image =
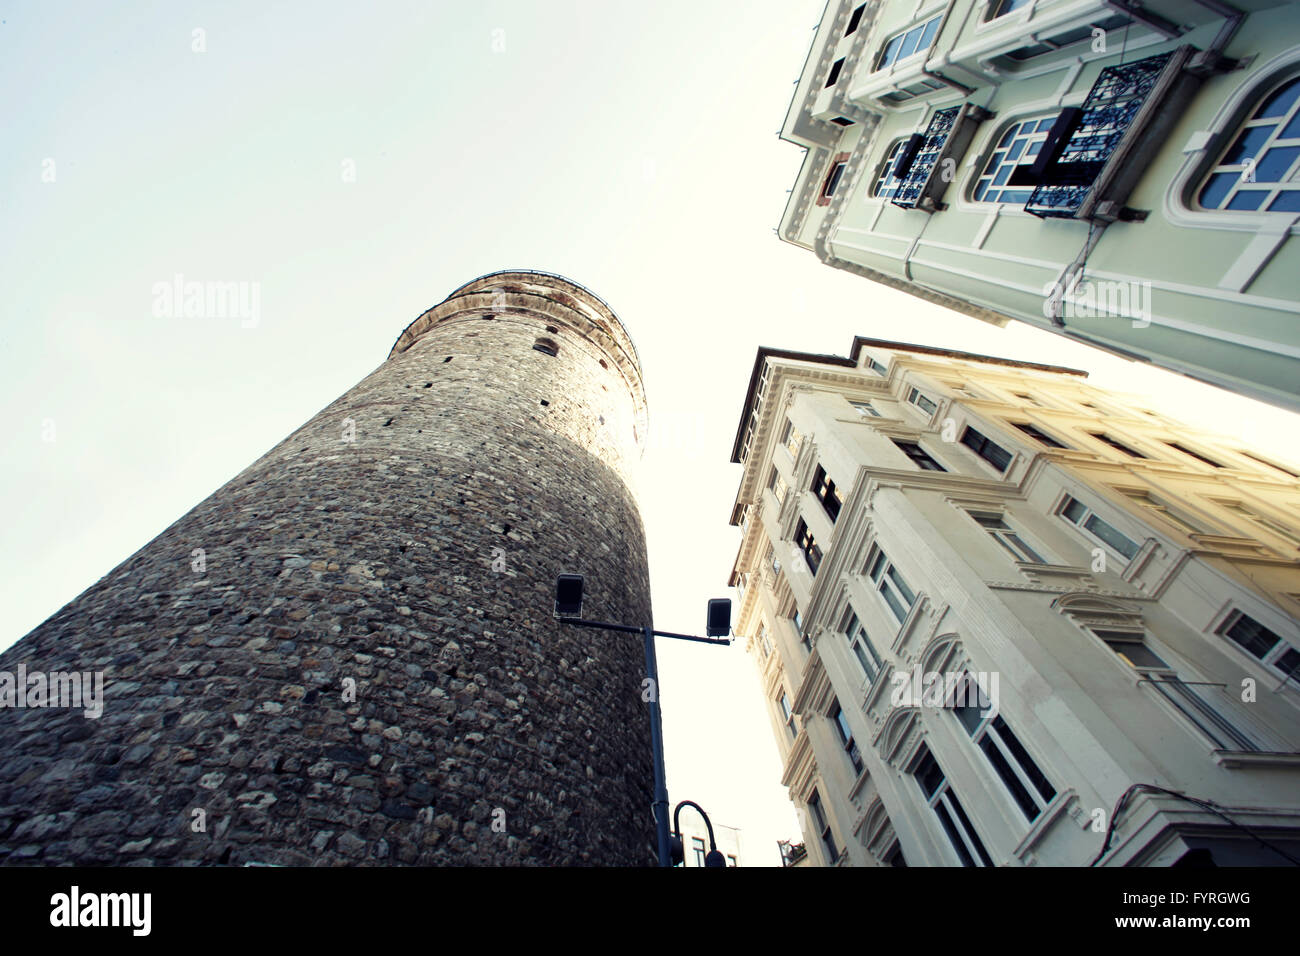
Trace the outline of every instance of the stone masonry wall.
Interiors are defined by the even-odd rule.
[[[637,637],[557,625],[552,616],[554,579],[562,571],[586,575],[585,616],[640,624],[651,620],[644,533],[628,480],[644,434],[644,398],[627,335],[599,300],[559,279],[526,276],[532,291],[462,294],[429,311],[438,319],[402,341],[382,366],[1,656],[0,671],[104,671],[104,714],[97,720],[67,708],[0,709],[0,862],[48,864],[650,864],[654,857],[648,711],[641,699],[642,647]],[[554,358],[532,348],[538,336],[559,344]]]

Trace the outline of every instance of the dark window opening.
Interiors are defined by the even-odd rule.
[[[844,117],[833,117],[831,122],[842,127],[846,127],[854,125],[854,121]]]
[[[1299,474],[1273,462],[1269,461],[1243,450],[1238,452],[1248,458],[1282,473],[1295,477],[1300,477]]]
[[[549,333],[558,333],[558,328],[554,326],[547,325],[545,330]]]
[[[447,356],[444,360],[444,364],[447,363],[451,362],[453,357],[451,356]]]
[[[834,62],[825,85],[828,88],[834,86],[838,79],[844,63],[844,57]]]
[[[1166,445],[1188,456],[1196,459],[1214,468],[1223,468],[1222,464],[1211,459],[1185,446],[1178,442],[1165,442]]]
[[[821,503],[832,523],[836,521],[842,506],[842,499],[833,481],[829,479],[824,469],[819,465],[816,469],[813,480],[812,491]]]
[[[907,455],[919,469],[932,471],[943,472],[947,470],[924,451],[919,444],[915,442],[893,439],[894,444]]]
[[[859,25],[865,9],[866,4],[861,4],[853,10],[849,22],[845,31],[845,37],[855,32]]]
[[[1010,463],[1012,458],[1010,452],[995,443],[975,429],[968,426],[963,432],[960,442],[972,450],[1000,472],[1004,472]]]
[[[534,344],[533,349],[547,355],[554,357],[558,355],[558,345],[552,340],[544,338],[538,338]]]
[[[1105,433],[1089,433],[1095,438],[1131,457],[1142,459],[1146,459],[1148,456],[1130,447]]]
[[[549,406],[549,403],[550,404],[548,400],[543,399],[539,401],[542,406]]]
[[[807,802],[808,809],[813,818],[826,852],[829,863],[834,864],[838,862],[839,856],[838,847],[829,822],[822,807],[818,793],[814,790],[810,795]]]
[[[812,575],[816,575],[822,556],[822,551],[817,545],[814,537],[803,519],[800,519],[797,525],[795,535],[795,542],[804,555]]]
[[[846,167],[846,163],[840,162],[835,164],[827,178],[824,186],[822,196],[828,198],[834,195]]]
[[[1052,447],[1065,449],[1069,447],[1041,430],[1031,423],[1027,423],[1011,422],[1012,425],[1033,438],[1042,444]]]
[[[390,418],[384,423],[384,427],[390,426],[393,422],[396,419],[392,418]]]

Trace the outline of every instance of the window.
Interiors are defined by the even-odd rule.
[[[1012,425],[1042,444],[1050,447],[1067,449],[1071,446],[1066,445],[1040,429],[1036,426],[1030,423],[1011,422]]]
[[[769,543],[766,554],[766,559],[774,574],[779,574],[781,570],[781,564],[779,559],[772,544]]]
[[[854,121],[844,117],[833,117],[831,122],[842,127],[846,127],[854,125]]]
[[[904,621],[916,599],[915,595],[896,568],[879,547],[873,545],[871,553],[868,558],[867,573],[900,624]]]
[[[1093,437],[1102,442],[1131,457],[1142,459],[1149,457],[1120,441],[1105,433],[1089,433]]]
[[[969,511],[970,517],[983,527],[1017,562],[1046,563],[1006,522],[1003,515],[997,513]]]
[[[695,866],[703,868],[706,864],[706,848],[704,840],[699,837],[691,837],[692,847],[695,859]]]
[[[941,824],[963,866],[972,867],[980,866],[991,867],[993,863],[960,802],[946,779],[945,775],[926,745],[922,745],[916,762],[911,772]]]
[[[925,452],[918,443],[899,439],[891,439],[898,448],[904,452],[920,469],[943,472],[947,470]]]
[[[1083,504],[1067,495],[1059,513],[1070,522],[1087,531],[1094,537],[1108,545],[1127,559],[1133,558],[1138,550],[1138,545],[1111,525],[1097,516]]]
[[[821,837],[830,864],[838,863],[839,857],[838,848],[817,791],[815,789],[808,798],[807,805],[814,822],[815,826]]]
[[[1217,632],[1237,644],[1258,660],[1290,679],[1300,677],[1300,652],[1289,642],[1259,622],[1240,611],[1233,611]]]
[[[1300,212],[1300,181],[1296,175],[1300,152],[1300,76],[1293,76],[1269,92],[1253,115],[1247,120],[1208,175],[1198,197],[1200,206],[1207,210],[1230,210],[1292,213]]]
[[[775,466],[773,466],[769,477],[768,486],[774,493],[779,509],[784,503],[787,490],[787,485]]]
[[[795,533],[795,542],[802,552],[808,565],[810,572],[814,575],[816,574],[822,558],[822,551],[816,543],[813,535],[802,518],[798,521]]]
[[[887,373],[886,366],[882,364],[878,361],[868,355],[867,360],[867,367],[872,371],[884,377]]]
[[[1028,200],[1033,190],[1033,183],[1026,181],[1025,175],[1039,153],[1056,118],[1055,113],[1044,117],[1036,116],[1016,123],[1007,128],[991,154],[974,188],[973,199],[978,202],[1022,204]]]
[[[793,458],[797,459],[800,444],[802,437],[791,421],[787,420],[782,435],[781,442]]]
[[[868,401],[851,401],[850,404],[858,411],[859,415],[866,417],[880,417],[879,411]]]
[[[810,638],[804,631],[802,617],[796,605],[791,612],[790,619],[795,630],[800,639],[800,641],[807,651],[811,652],[812,646]]]
[[[837,700],[835,700],[829,716],[835,725],[842,747],[845,751],[856,775],[861,776],[864,766],[859,750],[854,740],[847,718]]]
[[[1097,214],[1099,204],[1127,196],[1127,189],[1111,174],[1103,175],[1116,151],[1151,129],[1152,115],[1167,104],[1160,102],[1152,104],[1156,109],[1143,111],[1153,93],[1159,101],[1166,101],[1170,84],[1161,82],[1171,69],[1179,69],[1190,52],[1185,48],[1103,68],[1081,106],[1062,109],[1035,164],[1037,185],[1023,209],[1042,218],[1091,218]],[[1145,160],[1140,151],[1126,158],[1126,172],[1135,177]],[[1177,65],[1170,67],[1176,55]]]
[[[1127,16],[1115,15],[1041,40],[1035,43],[1020,47],[1008,52],[1005,56],[1014,61],[1022,61],[1046,54],[1084,40],[1091,40],[1093,28],[1108,32],[1128,26],[1133,22]]]
[[[793,712],[791,711],[789,699],[787,693],[783,691],[779,700],[779,703],[785,724],[789,733],[791,740],[797,737],[798,732]]]
[[[1237,515],[1244,517],[1293,543],[1300,543],[1300,531],[1271,517],[1240,501],[1213,499],[1221,506]]]
[[[986,708],[970,705],[971,701],[989,700],[981,691],[974,688],[958,688],[958,699],[968,702],[953,709],[953,713],[969,734],[973,742],[984,754],[1029,822],[1035,820],[1056,795],[1056,791],[1001,716],[992,707]]]
[[[1144,489],[1122,489],[1117,489],[1136,505],[1145,509],[1156,513],[1167,522],[1187,534],[1203,534],[1208,533],[1206,528],[1167,503]]]
[[[1172,442],[1166,441],[1164,444],[1192,458],[1196,459],[1209,466],[1218,469],[1224,466],[1220,463],[1215,461],[1189,448],[1178,442]]]
[[[855,8],[852,13],[849,22],[845,31],[845,37],[855,32],[859,25],[865,9],[866,4],[864,3]]]
[[[959,440],[962,444],[969,448],[991,465],[1000,473],[1005,472],[1012,459],[1010,452],[993,442],[973,427],[966,426]]]
[[[910,388],[907,398],[908,402],[915,405],[920,408],[928,415],[932,415],[937,409],[936,403],[916,388]]]
[[[834,482],[830,480],[822,466],[818,465],[814,474],[812,488],[815,497],[819,500],[832,523],[836,521],[842,506],[841,496],[837,490]]]
[[[847,164],[846,162],[837,162],[832,168],[825,182],[822,193],[823,198],[828,198],[833,196],[841,179]]]
[[[772,650],[770,643],[767,638],[765,625],[760,625],[756,635],[757,640],[765,660],[771,656]]]
[[[1195,687],[1181,679],[1173,668],[1151,649],[1141,634],[1094,629],[1093,633],[1099,638],[1126,664],[1142,675],[1142,681],[1149,684],[1159,693],[1189,722],[1198,729],[1220,749],[1238,751],[1255,751],[1261,749],[1207,701]],[[1212,688],[1222,685],[1208,685]]]
[[[1290,470],[1289,469],[1244,450],[1239,450],[1239,453],[1248,458],[1284,474],[1294,477],[1300,478],[1300,474]]]
[[[990,20],[1003,16],[1027,5],[1030,0],[992,0],[989,5],[989,11],[987,19]]]
[[[894,175],[894,171],[898,158],[907,143],[906,139],[900,138],[891,145],[884,159],[878,168],[872,185],[871,194],[872,198],[891,199],[903,181]],[[868,358],[869,367],[883,375],[885,369],[872,359]]]
[[[900,156],[895,172],[901,182],[890,202],[901,208],[915,208],[921,201],[935,167],[964,106],[955,106],[933,112],[924,134],[914,134],[909,140]]]
[[[885,43],[875,65],[875,70],[881,70],[913,55],[928,50],[937,35],[942,17],[938,15],[932,19],[890,37]]]
[[[891,847],[882,858],[882,861],[885,865],[893,867],[907,867],[908,865],[902,852],[899,842],[895,840]]]
[[[840,58],[833,63],[824,87],[828,88],[835,85],[839,77],[846,58]]]
[[[738,865],[737,857],[731,854],[727,854],[726,857],[728,867],[737,867]]]
[[[873,683],[881,669],[881,661],[864,628],[859,621],[854,610],[850,607],[845,610],[840,629],[844,633],[857,660],[869,682]]]
[[[939,81],[924,76],[899,88],[880,95],[878,99],[885,102],[894,103],[903,102],[926,94],[935,90],[943,89],[943,84]]]
[[[538,338],[533,345],[533,349],[549,356],[554,357],[558,355],[558,346],[553,340],[545,338]]]

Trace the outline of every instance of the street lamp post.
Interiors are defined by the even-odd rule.
[[[715,837],[711,821],[706,812],[697,803],[688,800],[680,802],[674,810],[673,819],[672,858],[674,863],[681,861],[684,865],[685,849],[680,824],[680,815],[683,807],[689,806],[695,809],[704,820],[708,833],[710,849],[705,858],[704,866],[710,868],[726,868],[725,856],[717,849]]]
[[[664,760],[658,674],[654,638],[658,636],[709,644],[729,645],[732,641],[724,636],[730,633],[730,599],[710,599],[705,637],[656,630],[650,625],[639,626],[587,620],[580,618],[584,578],[580,575],[560,574],[556,581],[555,617],[562,623],[626,633],[639,633],[643,635],[646,670],[650,685],[650,699],[651,739],[654,763],[654,782],[653,813],[655,817],[659,865],[666,868],[672,866],[668,816],[669,811]]]

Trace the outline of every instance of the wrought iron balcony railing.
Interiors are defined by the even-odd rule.
[[[1026,178],[1036,187],[1025,204],[1025,210],[1040,217],[1113,220],[1147,164],[1146,145],[1158,141],[1164,128],[1176,119],[1199,79],[1183,69],[1195,49],[1187,45],[1174,51],[1103,69],[1081,107],[1063,110]]]

